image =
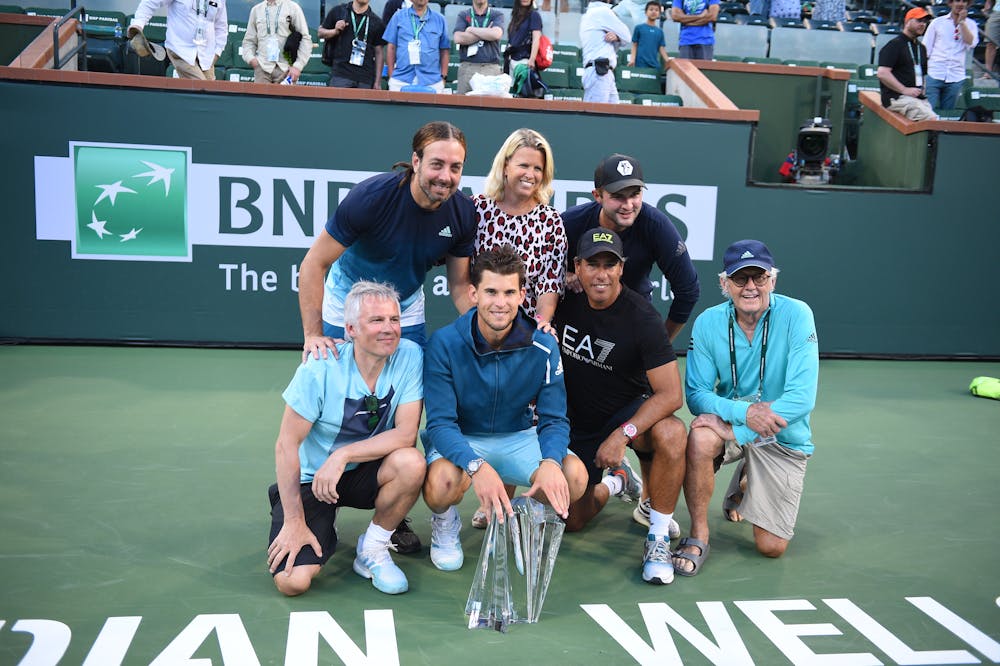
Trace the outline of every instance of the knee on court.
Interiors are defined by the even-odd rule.
[[[313,573],[309,571],[304,566],[294,567],[291,574],[287,575],[283,572],[278,572],[274,577],[274,581],[277,588],[281,593],[287,596],[297,596],[303,594],[310,589]]]

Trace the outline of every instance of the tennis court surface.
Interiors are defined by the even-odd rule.
[[[513,627],[507,634],[466,628],[463,611],[483,533],[467,526],[476,502],[471,493],[461,505],[466,566],[459,572],[439,572],[429,561],[430,513],[420,500],[410,516],[426,547],[420,555],[394,556],[410,580],[410,592],[392,598],[351,571],[354,546],[371,513],[345,509],[338,520],[341,545],[307,595],[287,600],[275,590],[264,565],[269,516],[265,490],[274,477],[274,443],[283,406],[280,395],[299,361],[295,351],[86,347],[2,346],[0,350],[0,664],[127,665],[382,664],[955,664],[1000,663],[1000,402],[970,397],[966,388],[975,375],[1000,376],[1000,363],[823,360],[813,425],[816,453],[810,462],[796,536],[784,559],[766,560],[754,553],[750,526],[723,521],[719,487],[711,509],[712,551],[700,575],[660,587],[643,583],[639,566],[644,528],[631,521],[632,505],[613,500],[587,531],[565,535],[540,623]],[[676,514],[685,534],[688,526],[683,499]]]

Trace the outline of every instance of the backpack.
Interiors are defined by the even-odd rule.
[[[552,65],[553,61],[554,53],[553,45],[550,39],[546,35],[542,34],[539,40],[539,45],[535,60],[536,70],[540,71],[545,69]]]

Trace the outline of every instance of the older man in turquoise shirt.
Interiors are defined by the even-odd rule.
[[[815,404],[818,380],[818,341],[812,312],[807,303],[774,293],[778,271],[768,247],[758,240],[743,240],[732,244],[725,252],[720,284],[727,301],[702,312],[693,326],[686,363],[686,394],[690,411],[696,416],[690,426],[684,494],[691,517],[691,535],[681,541],[673,556],[676,574],[692,576],[699,572],[709,552],[708,506],[714,490],[714,475],[722,464],[739,463],[724,499],[724,518],[734,522],[745,520],[752,524],[757,551],[768,557],[781,557],[793,536],[807,461],[814,449],[809,419]]]

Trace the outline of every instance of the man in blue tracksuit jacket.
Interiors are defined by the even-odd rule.
[[[510,245],[477,255],[471,271],[470,298],[476,307],[432,335],[425,350],[424,374],[427,422],[424,443],[428,466],[423,492],[427,505],[433,511],[431,558],[437,569],[459,570],[464,558],[459,539],[461,520],[455,507],[472,485],[483,507],[492,508],[500,520],[513,512],[503,484],[530,486],[525,494],[546,502],[565,519],[570,503],[583,495],[588,477],[582,461],[568,451],[569,429],[562,364],[556,339],[518,308],[525,297],[524,263]],[[537,428],[532,425],[532,402],[538,418]]]

